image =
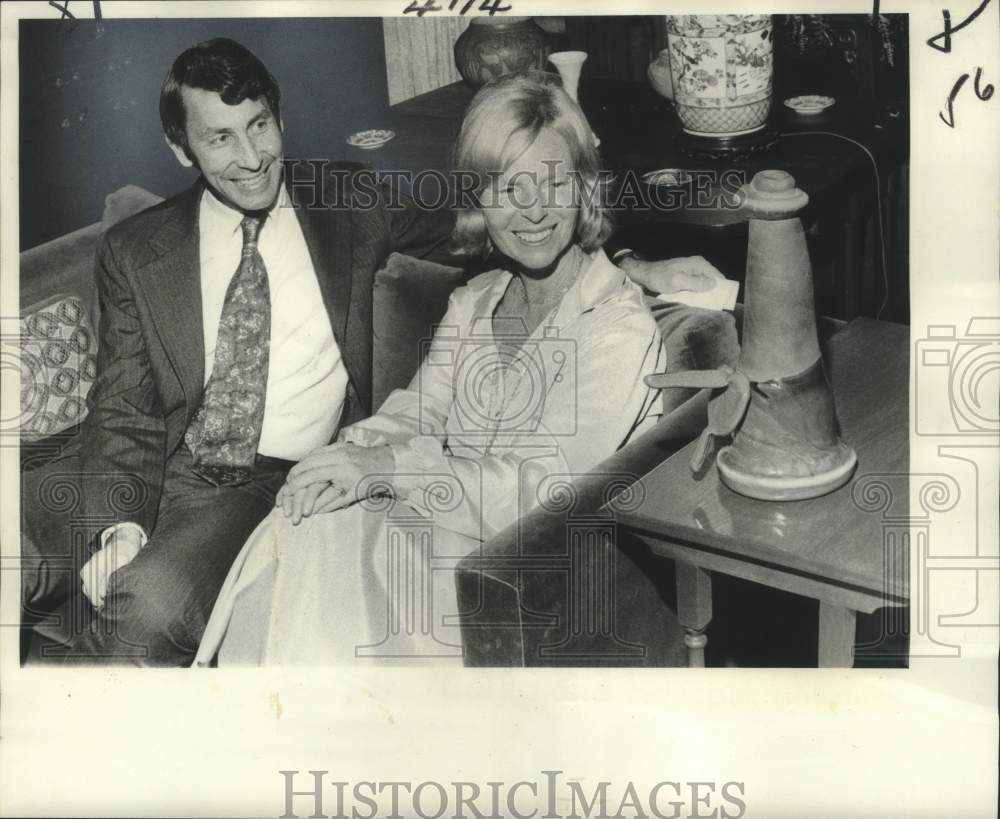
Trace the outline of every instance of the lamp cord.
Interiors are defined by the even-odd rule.
[[[886,253],[880,175],[876,160],[869,148],[860,142],[844,135],[833,132],[819,130],[811,131],[781,132],[780,137],[795,136],[826,135],[849,142],[858,147],[866,154],[870,161],[873,169],[875,181],[876,207],[879,230],[879,238],[880,256],[883,290],[883,296],[881,304],[876,315],[876,319],[880,318],[888,303],[889,295],[889,283]]]

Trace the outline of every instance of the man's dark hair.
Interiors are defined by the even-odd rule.
[[[263,96],[275,118],[280,121],[280,90],[276,81],[259,59],[242,45],[228,38],[216,38],[198,44],[184,51],[175,61],[165,79],[161,91],[159,108],[163,131],[171,142],[183,148],[188,157],[192,159],[186,135],[186,114],[181,95],[181,85],[218,93],[227,105],[237,105],[249,98],[255,101]]]

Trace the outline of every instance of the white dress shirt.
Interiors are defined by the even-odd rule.
[[[312,450],[329,442],[340,421],[349,377],[333,335],[312,261],[296,214],[283,187],[277,204],[269,213],[258,236],[258,248],[267,270],[271,307],[271,330],[264,416],[258,450],[259,454],[296,461]],[[228,285],[240,262],[243,240],[241,225],[243,214],[224,205],[207,190],[202,195],[199,210],[199,248],[206,385],[212,371],[221,313]],[[113,534],[127,529],[135,534],[136,540],[116,547],[113,570],[127,564],[148,540],[148,534],[134,522],[123,522],[110,526],[101,533],[101,547],[106,547]],[[99,566],[93,558],[81,571],[87,596],[98,608],[103,602],[108,572],[102,584],[93,576]]]
[[[297,461],[314,448],[329,442],[339,422],[345,398],[348,375],[330,325],[313,265],[295,210],[290,206],[284,187],[278,203],[269,213],[259,233],[258,248],[267,270],[271,305],[271,336],[264,416],[258,451],[263,455]],[[244,215],[224,205],[206,189],[202,196],[199,213],[200,261],[206,384],[213,366],[220,318],[227,287],[239,264],[243,240],[240,225]]]

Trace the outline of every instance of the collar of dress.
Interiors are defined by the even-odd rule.
[[[552,318],[540,325],[532,335],[546,328],[561,328],[577,317],[587,312],[619,292],[626,277],[623,271],[609,260],[603,249],[597,249],[587,256],[575,281],[560,301]],[[509,271],[497,270],[492,286],[484,291],[479,300],[482,309],[476,309],[476,316],[491,316],[513,277]]]

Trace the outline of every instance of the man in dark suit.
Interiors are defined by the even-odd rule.
[[[375,272],[394,249],[423,257],[442,255],[453,223],[449,213],[421,211],[408,201],[403,208],[347,208],[343,174],[337,178],[338,207],[316,199],[317,184],[294,185],[291,165],[284,166],[279,86],[255,55],[231,40],[217,39],[193,47],[177,58],[164,84],[160,104],[166,140],[182,165],[196,167],[202,175],[191,189],[109,229],[98,251],[96,275],[102,313],[98,370],[79,447],[48,469],[25,475],[26,603],[35,609],[66,593],[73,579],[45,573],[44,546],[67,541],[67,519],[53,514],[51,498],[72,481],[80,499],[75,537],[94,553],[82,568],[83,591],[98,610],[97,623],[76,636],[68,654],[76,661],[182,665],[193,656],[215,597],[239,548],[270,508],[289,467],[310,450],[329,442],[341,426],[371,414],[372,284]],[[312,165],[300,177],[324,172],[323,165]],[[299,207],[300,195],[313,206]]]
[[[89,412],[79,442],[54,463],[25,475],[22,586],[26,611],[42,612],[73,593],[77,575],[50,569],[70,549],[81,563],[82,590],[96,611],[95,621],[71,636],[63,653],[68,662],[184,665],[192,659],[218,591],[240,547],[269,510],[289,468],[306,453],[329,442],[342,426],[371,414],[372,292],[373,276],[393,250],[454,263],[445,250],[454,220],[448,210],[425,211],[403,196],[391,209],[368,189],[365,207],[353,207],[348,177],[338,172],[328,188],[314,184],[324,165],[306,164],[299,187],[292,165],[284,162],[279,86],[261,62],[243,46],[221,37],[190,48],[177,58],[161,90],[160,110],[167,143],[181,164],[201,171],[194,187],[111,228],[98,250],[96,274],[101,308],[98,378],[88,397]],[[694,280],[719,274],[698,257],[646,266],[632,260],[629,275],[658,289],[708,286]]]

